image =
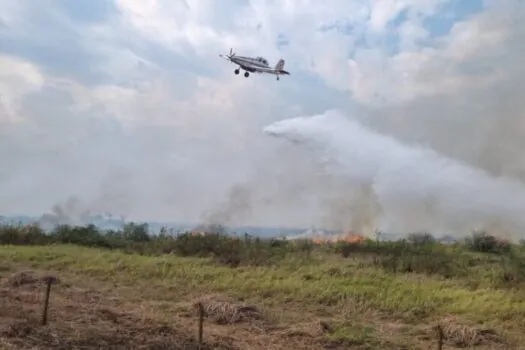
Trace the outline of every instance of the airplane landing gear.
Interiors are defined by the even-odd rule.
[[[249,76],[249,72],[245,72],[244,75],[247,79]]]
[[[237,76],[238,75],[240,71],[239,69],[235,69],[234,72]]]

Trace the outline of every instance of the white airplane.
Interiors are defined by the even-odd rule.
[[[230,50],[229,54],[225,56],[220,54],[219,56],[239,66],[234,72],[237,76],[239,73],[241,68],[245,71],[244,75],[247,79],[251,73],[264,73],[269,74],[276,75],[276,80],[279,80],[279,75],[290,75],[290,73],[284,70],[285,61],[281,58],[273,69],[270,67],[267,60],[262,57],[252,57],[238,56]]]

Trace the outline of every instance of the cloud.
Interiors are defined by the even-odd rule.
[[[237,220],[273,224],[310,224],[317,206],[315,167],[306,155],[263,135],[260,128],[274,121],[298,115],[314,115],[335,107],[354,116],[370,127],[409,143],[422,143],[447,156],[494,173],[525,180],[525,165],[519,153],[525,149],[523,103],[519,93],[525,72],[518,60],[523,54],[524,31],[518,21],[524,13],[524,4],[513,0],[488,1],[467,7],[460,0],[393,1],[331,1],[329,5],[316,1],[202,1],[132,0],[31,2],[0,0],[0,163],[0,203],[0,213],[40,213],[74,195],[96,210],[106,210],[146,219],[200,220],[223,202],[235,187],[249,192],[250,212]],[[234,67],[216,57],[231,47],[239,54],[266,56],[272,64],[282,57],[292,75],[276,82],[274,78],[256,75],[247,79],[233,74]],[[300,195],[305,187],[312,187],[308,194]]]
[[[525,131],[525,104],[519,95],[525,76],[525,70],[517,58],[525,49],[523,43],[525,32],[519,24],[519,17],[525,10],[522,3],[513,1],[488,2],[487,10],[453,26],[448,36],[439,39],[440,44],[429,59],[417,72],[419,83],[415,85],[420,96],[396,105],[376,110],[370,115],[369,122],[380,130],[412,142],[421,143],[447,155],[489,171],[495,175],[513,177],[525,182],[525,165],[520,154],[525,147],[522,135]]]

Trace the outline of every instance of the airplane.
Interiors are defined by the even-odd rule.
[[[279,75],[290,75],[289,72],[284,70],[285,61],[281,58],[273,69],[270,67],[267,60],[262,57],[255,57],[237,56],[232,51],[231,47],[229,54],[225,56],[223,55],[219,55],[220,57],[240,66],[234,70],[235,75],[239,75],[241,67],[245,71],[244,75],[247,79],[251,73],[264,73],[269,74],[276,75],[276,80],[279,80]]]

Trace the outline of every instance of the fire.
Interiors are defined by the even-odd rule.
[[[353,232],[348,232],[343,234],[333,235],[320,235],[309,238],[314,244],[319,245],[329,243],[333,243],[344,242],[352,244],[357,244],[361,243],[367,239],[365,235]],[[205,231],[191,231],[191,236],[206,236],[210,234]],[[231,236],[232,239],[239,239],[239,237]]]
[[[365,236],[361,234],[357,234],[352,232],[346,232],[348,233],[337,235],[332,235],[320,236],[312,238],[312,242],[315,244],[322,244],[329,243],[344,242],[348,243],[355,244],[361,243],[366,240]]]
[[[209,234],[207,232],[199,231],[192,231],[191,234],[193,236],[205,236]]]

